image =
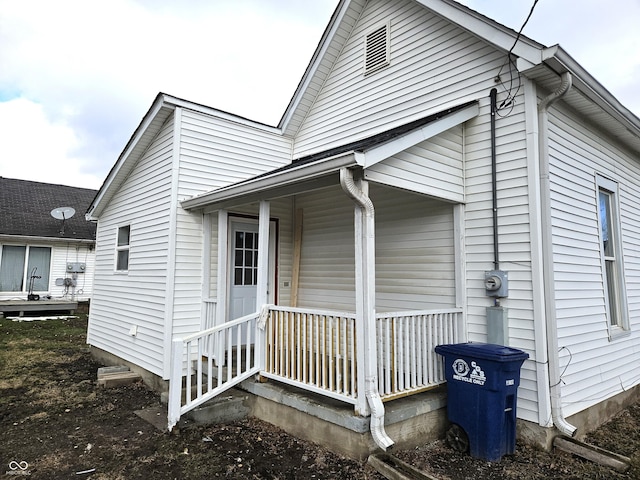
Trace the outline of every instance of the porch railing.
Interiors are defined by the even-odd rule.
[[[169,427],[174,426],[183,414],[257,373],[300,388],[358,405],[358,368],[356,358],[356,322],[354,313],[276,306],[270,305],[268,309],[264,342],[258,339],[258,319],[261,313],[255,313],[184,338],[174,340],[169,399]],[[442,361],[435,352],[435,345],[464,341],[462,330],[462,309],[412,311],[376,314],[378,389],[384,401],[420,392],[445,382]]]
[[[267,339],[265,368],[261,374],[299,387],[352,403],[357,401],[357,379],[355,313],[334,312],[275,306],[271,306],[267,326]],[[445,382],[442,361],[435,352],[435,345],[463,341],[461,333],[462,309],[433,310],[381,313],[376,316],[377,359],[379,390],[382,400],[390,400],[432,388]]]
[[[376,319],[378,362],[378,389],[383,400],[389,400],[428,389],[445,382],[442,361],[435,352],[435,346],[441,344],[455,343],[463,341],[461,333],[462,309],[446,309],[444,310],[435,310],[383,313],[377,314]]]
[[[178,421],[180,416],[260,371],[260,364],[257,360],[253,347],[256,340],[257,330],[256,323],[260,313],[254,313],[180,339],[174,339],[172,347],[172,366],[169,389],[168,415],[169,419],[169,431]]]
[[[267,323],[265,367],[261,374],[266,377],[271,378],[350,403],[355,403],[357,399],[357,376],[355,356],[355,317],[353,313],[323,311],[289,307],[271,306]]]

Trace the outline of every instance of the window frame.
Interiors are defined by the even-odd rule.
[[[37,283],[43,283],[46,288],[43,290],[36,290],[35,287],[33,293],[48,293],[50,290],[53,265],[53,247],[49,245],[35,244],[2,243],[1,243],[0,244],[0,264],[2,260],[2,252],[5,247],[24,247],[23,268],[21,283],[22,281],[21,290],[12,291],[6,290],[0,291],[2,293],[24,294],[29,292],[30,275],[31,253],[31,248],[39,248],[48,249],[49,255],[49,262],[47,274],[47,278],[43,281]]]
[[[116,230],[115,243],[114,268],[115,273],[124,274],[128,273],[130,268],[131,235],[131,224],[119,225]],[[120,232],[124,229],[128,229],[127,242],[128,243],[120,245]],[[126,269],[119,268],[120,266],[119,261],[121,252],[126,252]]]
[[[620,219],[619,188],[618,183],[601,175],[596,175],[595,180],[596,207],[600,256],[605,308],[606,321],[610,340],[629,333],[630,327],[625,279]],[[601,194],[606,194],[609,200],[607,204],[608,210],[608,220],[603,217]],[[607,235],[610,239],[610,247],[605,247],[603,225],[606,220]],[[609,274],[613,271],[613,278]],[[617,299],[614,303],[612,298]]]

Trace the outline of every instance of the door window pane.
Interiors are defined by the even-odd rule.
[[[234,285],[239,286],[251,286],[257,284],[257,276],[258,234],[253,232],[245,232],[237,231],[235,234],[234,257]]]

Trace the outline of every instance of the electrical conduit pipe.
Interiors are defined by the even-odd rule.
[[[375,295],[374,288],[364,287],[364,297],[363,320],[365,332],[366,357],[365,364],[365,395],[371,412],[370,429],[374,441],[382,450],[386,450],[395,444],[387,434],[384,427],[384,419],[385,409],[377,388],[377,370],[376,366],[377,358],[375,347],[376,343],[376,337],[375,328],[368,323],[375,321]],[[367,272],[362,282],[370,282],[370,278],[375,278],[375,210],[371,200],[355,183],[352,171],[346,168],[340,168],[340,183],[343,190],[355,203],[364,214],[364,225],[363,232],[364,240],[362,261],[366,264]]]
[[[549,161],[548,126],[548,109],[568,92],[572,85],[572,78],[570,72],[566,72],[561,75],[562,82],[559,88],[542,100],[538,106],[539,146],[540,181],[542,214],[543,274],[545,289],[545,313],[547,332],[547,343],[549,362],[550,397],[552,420],[556,427],[565,435],[571,437],[575,436],[577,428],[567,422],[563,415],[561,397],[559,355],[557,333],[557,322],[555,305],[553,250],[553,241],[551,219]]]

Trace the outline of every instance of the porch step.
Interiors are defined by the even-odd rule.
[[[110,367],[103,367],[98,369],[97,378],[97,383],[99,387],[110,388],[131,384],[141,380],[141,376],[137,373],[130,371],[128,367],[124,366],[114,366]]]
[[[248,394],[232,388],[215,398],[194,409],[186,414],[185,418],[193,422],[198,425],[217,424],[231,422],[246,418],[250,412]]]

